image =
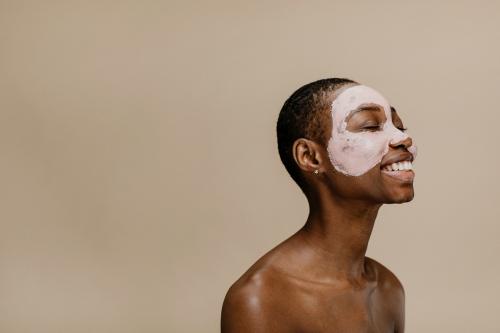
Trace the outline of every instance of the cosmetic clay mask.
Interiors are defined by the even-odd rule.
[[[375,90],[369,87],[360,85],[348,88],[339,94],[332,104],[332,133],[327,148],[330,160],[337,171],[350,176],[359,176],[365,173],[381,162],[384,155],[388,152],[390,143],[398,143],[408,138],[408,135],[395,127],[392,122],[391,111],[388,101],[379,93]],[[365,104],[376,104],[382,107],[385,113],[386,120],[381,131],[374,131],[351,132],[347,130],[347,120],[350,113]],[[416,158],[416,147],[413,145],[407,149]]]

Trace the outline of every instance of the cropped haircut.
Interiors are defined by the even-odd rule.
[[[357,82],[344,78],[329,78],[319,80],[305,85],[294,92],[285,102],[279,114],[277,125],[277,133],[278,149],[280,158],[286,169],[294,181],[302,188],[303,182],[300,171],[294,159],[292,149],[295,140],[302,138],[311,140],[326,147],[331,133],[327,133],[327,128],[326,124],[331,121],[331,107],[336,91],[342,87],[349,84],[358,84]]]

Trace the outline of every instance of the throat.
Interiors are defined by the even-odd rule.
[[[358,206],[350,204],[351,205],[334,205],[330,207],[310,207],[310,213],[306,223],[299,233],[307,246],[323,261],[328,263],[330,273],[350,279],[361,280],[369,274],[365,256],[369,241],[380,205],[374,206]]]

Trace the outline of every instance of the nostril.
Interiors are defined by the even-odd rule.
[[[400,147],[407,148],[411,146],[412,144],[412,140],[410,137],[406,136],[405,137],[405,138],[400,139],[397,141],[392,141],[389,143],[391,147],[396,148]]]

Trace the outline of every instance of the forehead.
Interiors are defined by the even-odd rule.
[[[377,105],[384,109],[386,113],[390,113],[391,109],[390,105],[386,98],[381,93],[370,87],[362,85],[355,85],[347,88],[341,92],[335,99],[332,104],[332,112],[346,117],[348,113],[362,105]]]

